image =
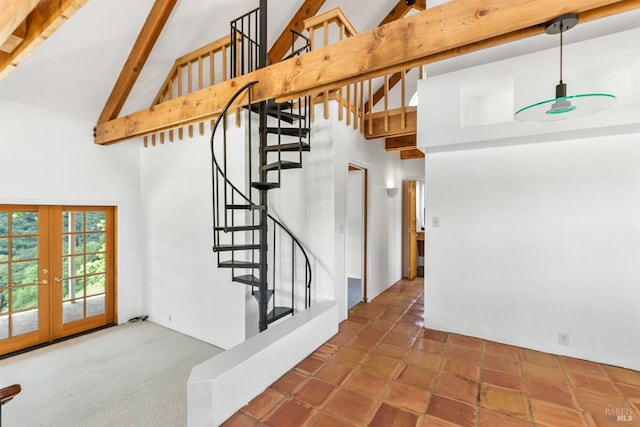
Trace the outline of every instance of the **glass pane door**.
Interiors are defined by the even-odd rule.
[[[113,322],[114,317],[113,300],[113,276],[111,267],[113,262],[113,208],[83,207],[61,207],[56,213],[54,227],[57,242],[52,250],[55,286],[53,296],[53,309],[54,335],[58,337],[76,333]]]
[[[49,208],[34,206],[14,206],[0,205],[0,354],[5,354],[26,347],[45,342],[49,339],[48,274],[48,236],[47,229],[49,217]]]

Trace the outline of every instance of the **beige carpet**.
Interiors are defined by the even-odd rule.
[[[21,384],[22,392],[2,409],[2,427],[65,426],[186,426],[186,383],[192,367],[222,351],[216,347],[146,321],[125,324],[73,339],[20,355],[0,360],[0,385]]]

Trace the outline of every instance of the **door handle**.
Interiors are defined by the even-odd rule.
[[[41,285],[46,285],[48,284],[48,280],[43,280],[41,281],[37,281],[34,283]]]

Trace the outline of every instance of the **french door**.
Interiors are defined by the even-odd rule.
[[[0,205],[0,354],[8,353],[109,324],[115,322],[114,273],[114,207],[5,205]]]

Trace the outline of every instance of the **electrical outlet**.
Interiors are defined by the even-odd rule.
[[[559,335],[559,344],[562,345],[569,346],[570,344],[570,335],[567,333],[560,332]]]
[[[440,226],[440,222],[439,217],[432,217],[432,226],[434,227],[438,227]]]

